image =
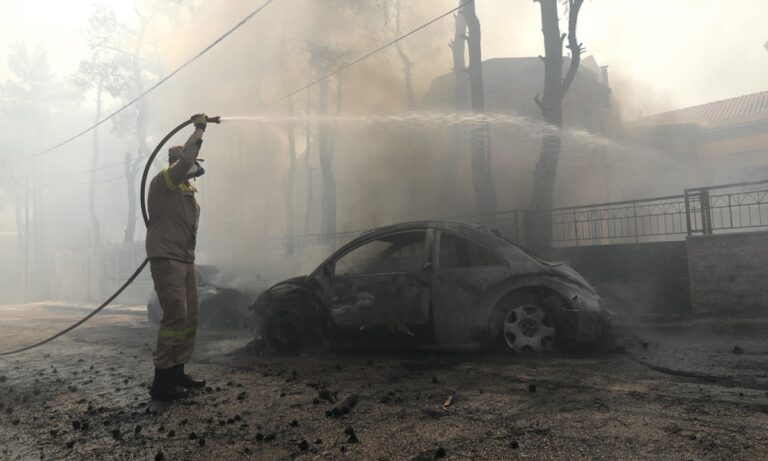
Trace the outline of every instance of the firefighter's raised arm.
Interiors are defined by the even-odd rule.
[[[197,114],[191,117],[195,127],[195,129],[183,146],[179,155],[179,159],[169,166],[166,173],[167,179],[174,185],[178,185],[186,181],[189,176],[190,171],[195,165],[203,141],[202,137],[207,125],[207,118],[205,114]]]

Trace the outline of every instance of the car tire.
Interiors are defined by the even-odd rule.
[[[317,317],[310,306],[302,306],[282,304],[277,304],[269,307],[264,318],[262,332],[269,345],[281,353],[293,355],[320,349],[322,344],[321,335],[316,329],[318,324]]]
[[[519,290],[510,293],[503,297],[495,307],[490,324],[491,332],[491,343],[495,349],[507,352],[518,353],[548,353],[562,349],[570,337],[567,318],[556,315],[556,310],[552,308],[552,303],[561,298],[557,295],[531,290]]]

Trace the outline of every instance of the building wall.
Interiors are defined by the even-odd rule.
[[[757,311],[764,313],[768,308],[768,291],[765,286],[768,279],[768,232],[759,232],[739,233],[689,237],[687,241],[688,257],[688,266],[692,304],[695,313],[732,312]]]
[[[560,248],[555,250],[555,259],[567,261],[595,287],[603,300],[604,305],[617,314],[630,315],[687,315],[691,308],[688,281],[687,255],[685,241],[671,242],[639,243]]]
[[[768,111],[736,117],[726,118],[710,122],[687,121],[682,119],[652,117],[629,129],[631,142],[657,152],[659,166],[664,165],[667,170],[661,177],[669,174],[669,168],[679,171],[677,175],[687,187],[692,187],[715,184],[723,184],[768,179]]]

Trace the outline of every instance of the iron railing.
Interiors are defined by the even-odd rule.
[[[682,236],[686,234],[686,217],[684,196],[679,195],[627,201],[554,209],[552,213],[552,229],[553,243],[559,246],[576,246],[615,243],[632,243],[659,240],[663,237]]]
[[[733,232],[768,227],[768,180],[688,189],[683,194],[651,198],[553,209],[551,217],[553,245],[561,247],[676,240],[695,234],[709,235],[715,232]],[[511,241],[525,245],[527,240],[525,234],[526,219],[529,212],[525,210],[507,210],[495,213],[447,217],[439,220],[481,224],[497,229],[503,236]],[[298,236],[292,239],[282,238],[271,239],[270,246],[285,251],[291,244],[295,249],[322,244],[334,250],[359,235],[363,231],[351,231],[328,235],[318,234]]]
[[[686,189],[684,195],[687,213],[687,235],[699,234],[710,235],[716,231],[721,232],[735,232],[752,229],[768,227],[768,181],[756,181],[752,182]]]

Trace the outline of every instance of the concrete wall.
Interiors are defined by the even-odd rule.
[[[556,250],[555,259],[567,261],[589,281],[597,290],[607,307],[618,314],[639,314],[684,315],[689,313],[691,308],[686,247],[685,241],[640,243],[560,248]]]
[[[768,307],[768,232],[753,232],[690,237],[687,241],[692,304],[695,313],[709,313],[721,311],[765,311]]]

